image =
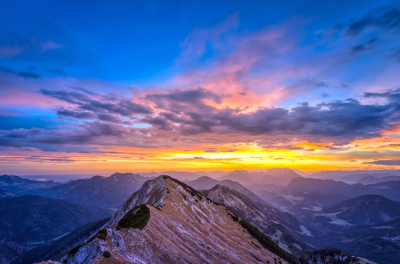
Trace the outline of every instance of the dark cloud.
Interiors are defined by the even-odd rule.
[[[117,123],[123,123],[123,121],[120,117],[110,114],[101,114],[97,115],[98,116],[96,117],[100,120],[108,122]]]
[[[378,165],[395,166],[400,166],[400,160],[375,160],[377,161],[367,162],[363,162],[363,164],[371,164]]]
[[[116,123],[123,123],[124,121],[121,116],[130,118],[136,115],[145,114],[151,114],[152,110],[150,107],[133,102],[132,99],[120,95],[110,94],[97,94],[80,87],[69,87],[69,90],[52,90],[42,89],[38,92],[76,106],[70,109],[60,108],[57,111],[58,115],[63,116],[80,119],[98,119],[104,121]]]
[[[61,108],[57,110],[57,115],[61,116],[70,117],[78,119],[95,119],[96,117],[96,115],[91,112],[87,111],[78,111]]]
[[[389,6],[378,8],[372,10],[366,14],[360,19],[348,25],[345,30],[345,34],[351,36],[356,36],[365,30],[369,28],[376,28],[385,30],[396,29],[400,29],[400,12],[397,7]]]
[[[206,111],[194,112],[191,103],[181,104],[179,113],[162,113],[156,117],[148,116],[141,121],[167,131],[173,131],[185,135],[193,135],[203,133],[243,133],[249,135],[280,135],[323,136],[336,137],[350,140],[359,137],[367,137],[379,134],[382,129],[388,128],[390,123],[399,119],[398,112],[400,91],[389,91],[381,93],[366,93],[365,97],[384,97],[391,101],[386,104],[380,105],[363,105],[359,101],[352,99],[319,104],[315,106],[303,103],[291,109],[277,108],[263,108],[251,113],[242,113],[238,110],[229,108],[219,109],[209,106]]]
[[[15,75],[28,79],[37,79],[41,78],[41,76],[30,71],[16,71],[4,68],[0,68],[0,71],[10,74]]]
[[[399,49],[395,51],[390,54],[390,57],[397,59],[398,62],[400,62],[400,49]]]
[[[378,43],[378,38],[374,38],[362,44],[356,45],[350,48],[350,54],[353,55],[370,50],[371,50],[373,46],[377,41]]]
[[[155,103],[157,108],[170,111],[174,113],[180,113],[187,110],[187,106],[190,105],[192,109],[200,110],[205,111],[211,110],[210,105],[206,104],[205,100],[210,100],[216,103],[221,103],[224,96],[212,92],[202,88],[199,88],[191,90],[179,90],[167,93],[159,93],[147,94],[144,99]]]
[[[381,131],[400,121],[400,89],[389,90],[375,93],[365,93],[363,97],[385,99],[382,104],[363,104],[354,99],[328,102],[312,106],[307,103],[302,103],[290,109],[275,107],[259,108],[252,112],[243,112],[239,109],[226,107],[222,108],[213,106],[221,102],[221,97],[213,92],[199,88],[192,91],[173,91],[169,93],[150,94],[144,98],[155,104],[156,111],[146,107],[146,113],[138,117],[135,109],[129,108],[130,104],[139,105],[128,98],[110,94],[105,95],[93,94],[80,88],[60,91],[41,90],[43,94],[58,98],[75,106],[70,108],[58,108],[56,113],[60,116],[83,120],[66,129],[46,130],[37,128],[27,129],[0,130],[0,145],[8,147],[35,147],[51,151],[62,145],[61,150],[73,146],[101,146],[114,145],[139,146],[144,148],[169,147],[178,144],[199,144],[199,142],[216,143],[254,142],[263,148],[290,149],[305,149],[292,145],[293,140],[309,140],[314,142],[331,141],[336,147],[358,138],[366,138],[380,135]],[[132,125],[131,118],[135,118],[134,122],[151,125],[145,128],[126,126]],[[205,148],[205,152],[218,151],[214,148]],[[175,140],[178,136],[183,136],[179,141]]]

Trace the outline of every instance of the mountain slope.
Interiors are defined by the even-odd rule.
[[[233,214],[224,207],[214,203],[192,188],[168,176],[161,176],[146,182],[141,189],[132,195],[98,234],[90,239],[63,258],[62,263],[261,263],[299,263],[294,257],[284,251],[252,225]]]
[[[18,255],[10,264],[22,264],[35,263],[52,259],[53,260],[59,260],[71,250],[79,244],[85,241],[91,235],[96,232],[110,220],[110,217],[102,219],[93,221],[86,224],[69,233],[66,235],[59,238],[53,239],[41,245],[35,247]]]
[[[115,209],[120,207],[123,203],[133,192],[137,191],[148,178],[143,177],[139,175],[130,173],[115,173],[109,177],[95,176],[89,179],[84,179],[73,181],[45,190],[37,190],[33,193],[55,199],[60,199],[83,204],[94,205],[106,208]]]
[[[216,180],[211,178],[207,176],[203,176],[196,179],[197,180],[187,181],[186,184],[197,190],[206,190],[210,189],[216,185],[218,184],[229,187],[247,196],[254,201],[262,203],[266,203],[265,201],[260,198],[255,194],[251,191],[239,183],[231,180]]]
[[[44,188],[50,188],[62,184],[57,182],[51,181],[36,181],[22,178],[18,176],[10,175],[1,175],[0,178],[0,190],[18,193],[35,189]]]
[[[0,199],[11,198],[18,197],[19,195],[15,193],[6,191],[0,190]]]
[[[31,195],[28,195],[19,197],[0,200],[0,236],[1,240],[0,245],[0,261],[9,261],[17,255],[31,246],[29,245],[39,244],[66,234],[91,221],[108,216],[111,212],[108,210],[93,206],[83,205]]]
[[[398,217],[387,222],[385,222],[373,225],[361,226],[345,226],[339,230],[335,230],[324,235],[322,243],[326,246],[339,248],[351,254],[368,259],[380,264],[387,264],[400,263],[400,241],[399,237],[400,223],[400,218]]]
[[[206,196],[215,202],[224,206],[243,219],[249,222],[258,228],[265,234],[271,237],[280,244],[280,246],[293,253],[298,253],[304,250],[309,250],[314,248],[303,241],[314,241],[314,236],[311,231],[307,229],[306,225],[289,213],[282,212],[275,208],[264,204],[256,203],[244,195],[226,186],[217,185],[205,193]]]

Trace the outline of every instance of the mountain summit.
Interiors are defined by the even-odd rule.
[[[62,259],[63,263],[220,263],[298,263],[297,259],[283,250],[275,243],[252,225],[236,216],[224,207],[213,202],[197,191],[185,184],[168,176],[160,176],[144,183],[142,187],[130,197],[105,226],[95,235],[79,246],[75,248]]]

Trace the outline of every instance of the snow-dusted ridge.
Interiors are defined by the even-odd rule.
[[[153,179],[146,181],[140,189],[136,192],[131,195],[125,202],[121,208],[117,211],[106,225],[106,227],[110,227],[114,225],[130,210],[138,206],[143,204],[147,204],[151,205],[155,207],[164,206],[164,201],[167,195],[168,190],[164,182],[163,176],[161,175]]]

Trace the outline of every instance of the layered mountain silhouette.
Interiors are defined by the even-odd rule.
[[[400,181],[400,176],[396,175],[392,176],[386,176],[382,177],[368,176],[362,178],[356,181],[355,183],[360,183],[364,185],[382,183],[382,182],[395,181]]]
[[[310,178],[305,178],[299,177],[291,180],[287,187],[293,191],[311,191],[322,194],[337,195],[342,195],[348,198],[356,197],[361,195],[370,194],[374,194],[381,195],[385,197],[396,201],[400,201],[400,181],[392,181],[382,182],[374,184],[365,185],[361,184],[348,184],[344,182],[331,180],[326,180]]]
[[[229,179],[238,182],[243,185],[262,184],[281,184],[285,185],[289,183],[291,179],[298,177],[302,177],[291,169],[283,168],[273,168],[275,169],[270,169],[264,172],[256,172],[254,171],[250,172],[246,170],[236,170],[220,178],[220,180]]]
[[[53,187],[62,184],[57,182],[51,181],[36,181],[22,178],[18,176],[12,175],[1,175],[0,178],[0,189],[4,191],[7,191],[17,193],[21,193],[25,194],[30,191],[28,190],[33,190],[41,188],[45,189]]]

